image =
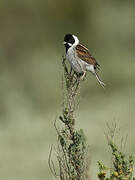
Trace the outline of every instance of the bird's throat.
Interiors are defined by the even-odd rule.
[[[68,50],[71,46],[67,43],[65,45],[64,43],[66,50],[66,54]]]

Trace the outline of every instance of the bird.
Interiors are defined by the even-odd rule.
[[[95,75],[95,76],[99,83],[103,88],[105,87],[105,83],[102,81],[97,73],[97,69],[98,70],[100,66],[98,62],[96,60],[91,54],[88,48],[84,45],[80,43],[78,37],[72,34],[66,34],[64,37],[64,41],[63,43],[66,49],[66,58],[69,62],[71,66],[71,67],[78,75],[82,75],[80,76],[82,80],[83,80],[86,75],[87,70],[88,71]]]

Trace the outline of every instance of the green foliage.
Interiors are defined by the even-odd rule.
[[[132,156],[127,157],[124,153],[119,150],[117,146],[113,141],[109,141],[109,146],[111,147],[113,159],[112,158],[112,163],[113,167],[111,168],[106,167],[102,162],[98,162],[99,169],[98,178],[101,180],[132,180],[132,179],[134,180],[133,175],[133,169],[134,161]],[[109,171],[109,175],[108,173]]]

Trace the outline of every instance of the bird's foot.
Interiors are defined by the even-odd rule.
[[[100,84],[104,89],[106,85],[104,82],[100,81],[99,82]]]
[[[85,71],[82,75],[81,73],[80,80],[85,80],[86,74],[86,73]]]

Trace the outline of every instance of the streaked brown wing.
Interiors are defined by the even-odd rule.
[[[99,67],[99,65],[96,60],[90,53],[88,49],[83,45],[82,44],[78,44],[76,47],[76,51],[79,58],[84,61],[88,63],[89,64],[90,64],[94,65],[95,69],[98,65]]]

